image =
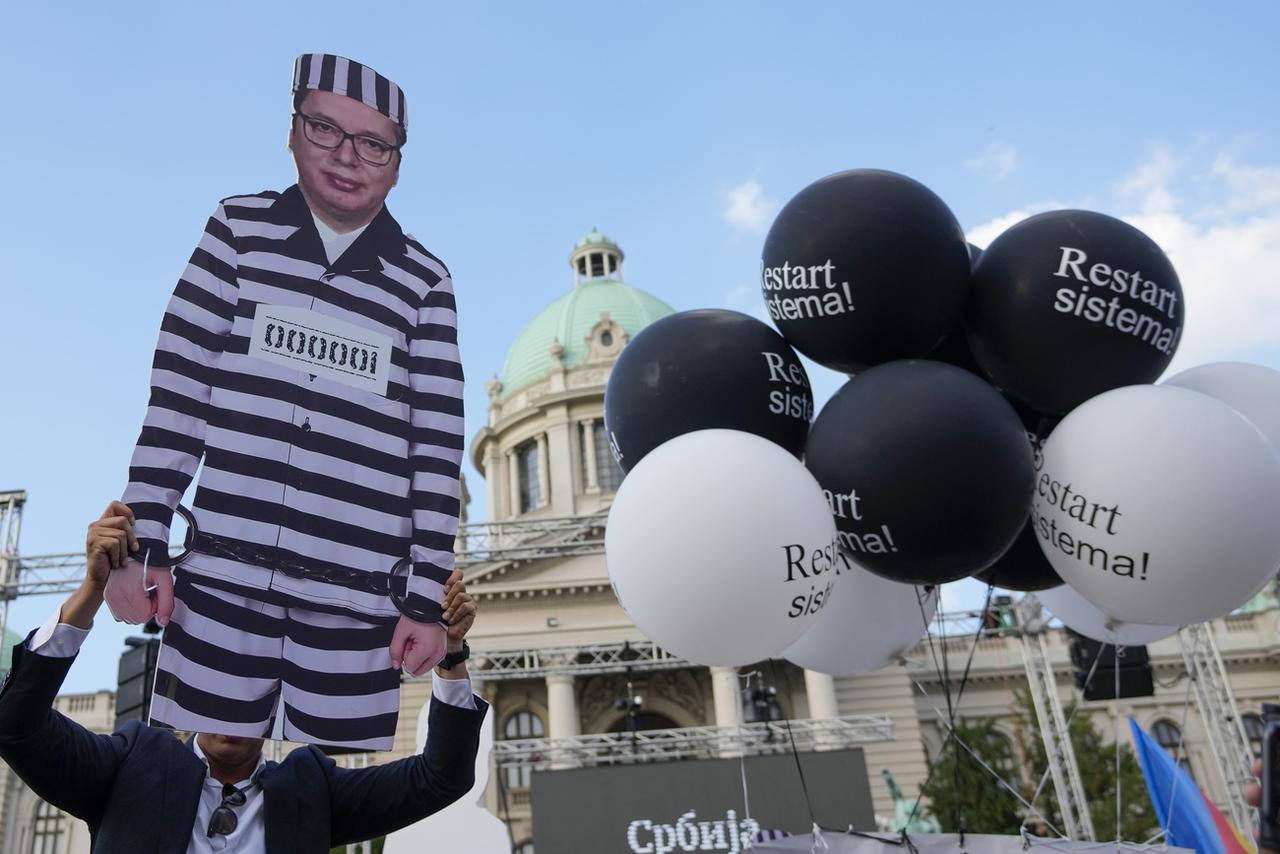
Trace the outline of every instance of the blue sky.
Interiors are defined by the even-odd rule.
[[[1127,217],[1165,246],[1182,278],[1189,320],[1177,366],[1231,358],[1279,366],[1280,121],[1275,88],[1280,69],[1273,43],[1280,7],[1258,1],[1217,9],[1189,3],[968,4],[692,3],[226,4],[17,4],[6,11],[0,65],[7,82],[2,153],[8,203],[0,207],[7,418],[0,420],[0,487],[29,490],[21,547],[29,555],[76,550],[86,525],[120,491],[145,405],[149,363],[163,305],[218,198],[289,185],[294,173],[285,144],[292,59],[303,51],[332,50],[370,64],[402,85],[409,99],[411,142],[389,206],[402,223],[451,266],[458,293],[470,436],[484,423],[484,381],[501,369],[510,340],[533,314],[572,286],[566,255],[579,237],[596,225],[625,249],[627,280],[681,309],[719,306],[759,313],[758,253],[773,212],[807,183],[842,168],[877,167],[907,173],[939,193],[979,245],[1029,212],[1079,205]],[[66,689],[111,688],[125,629],[104,617]],[[18,602],[10,624],[20,630],[41,621],[59,600],[43,597]],[[484,517],[484,481],[469,469],[473,519]],[[820,401],[838,388],[839,376],[813,368]]]

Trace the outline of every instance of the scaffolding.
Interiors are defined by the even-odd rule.
[[[599,554],[604,552],[603,534],[608,511],[589,515],[461,525],[457,533],[455,560],[458,568]],[[84,550],[32,556],[21,556],[18,544],[26,493],[22,491],[0,492],[0,635],[7,628],[9,604],[21,596],[73,593],[83,580],[86,567]]]
[[[1251,769],[1253,754],[1213,633],[1211,623],[1202,623],[1182,627],[1178,635],[1194,701],[1206,732],[1215,767],[1220,775],[1226,792],[1230,819],[1237,830],[1246,834],[1257,823],[1257,811],[1245,801],[1242,787],[1255,780]]]
[[[867,743],[893,740],[893,725],[889,715],[853,715],[830,719],[806,719],[749,723],[739,726],[707,726],[577,735],[559,738],[501,740],[494,743],[494,756],[497,767],[576,768],[678,759],[735,757],[791,752],[793,738],[796,749],[842,749]]]
[[[664,670],[697,666],[663,650],[650,640],[587,644],[569,647],[526,648],[510,650],[477,650],[473,655],[471,674],[473,679],[485,681],[538,678],[554,673],[585,675]]]
[[[1078,763],[1060,698],[1045,635],[1048,625],[1040,604],[1033,596],[1026,596],[1018,605],[1019,638],[1029,689],[1040,730],[1051,780],[1059,806],[1065,834],[1071,839],[1092,842],[1096,839]]]

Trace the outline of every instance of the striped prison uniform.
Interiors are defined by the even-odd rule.
[[[188,731],[265,738],[275,733],[276,716],[283,716],[281,734],[284,740],[366,751],[392,749],[399,710],[399,672],[388,665],[388,649],[395,623],[375,622],[302,608],[281,606],[198,583],[186,569],[177,570],[174,611],[166,627],[149,710],[149,724]]]
[[[443,264],[403,231],[385,207],[335,263],[329,263],[309,208],[296,185],[285,191],[227,198],[215,210],[165,312],[153,364],[151,395],[123,499],[135,512],[142,548],[164,553],[173,510],[204,459],[192,508],[199,529],[271,557],[258,565],[194,553],[185,565],[193,577],[250,599],[372,621],[394,622],[399,613],[388,597],[365,591],[360,584],[293,577],[273,568],[279,561],[386,573],[406,554],[413,560],[408,591],[412,606],[439,614],[444,582],[453,568],[463,437],[462,371],[456,341],[456,310],[450,276]],[[361,387],[331,368],[292,367],[287,353],[272,361],[261,358],[254,322],[264,312],[309,312],[320,328],[333,323],[390,344],[379,369],[386,388]],[[291,329],[287,349],[291,352],[302,345]],[[330,362],[338,361],[335,335]]]

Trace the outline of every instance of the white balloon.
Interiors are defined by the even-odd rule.
[[[1032,503],[1032,520],[1049,561],[1065,582],[1108,615],[1127,622],[1178,626],[1222,616],[1247,600],[1280,567],[1280,527],[1274,520],[1280,502],[1280,455],[1254,426],[1235,411],[1207,395],[1172,386],[1131,386],[1104,393],[1079,406],[1060,423],[1045,445]]]
[[[1032,594],[1048,611],[1070,629],[1095,640],[1117,646],[1136,646],[1145,645],[1173,635],[1178,631],[1178,626],[1166,625],[1150,625],[1121,621],[1107,615],[1066,584]]]
[[[1280,372],[1257,364],[1233,362],[1221,362],[1203,365],[1186,370],[1166,380],[1162,384],[1185,388],[1211,396],[1235,410],[1256,426],[1276,448],[1280,448]]]
[[[617,599],[640,630],[661,647],[693,662],[706,665],[740,665],[779,655],[811,625],[837,580],[838,555],[835,525],[820,485],[798,460],[780,446],[750,433],[717,429],[682,434],[651,451],[626,476],[614,499],[606,530],[606,561]]]
[[[783,654],[786,659],[804,668],[837,676],[844,676],[872,672],[897,661],[920,641],[935,614],[939,588],[924,589],[886,579],[853,564],[839,572],[841,580],[812,627]]]

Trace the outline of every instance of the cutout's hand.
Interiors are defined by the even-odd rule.
[[[395,628],[389,649],[392,666],[396,668],[403,667],[410,676],[419,676],[435,665],[445,656],[446,634],[445,627],[439,623],[419,623],[405,616],[401,616]]]
[[[124,566],[111,572],[105,585],[104,598],[112,615],[117,621],[137,625],[145,623],[154,616],[161,627],[166,626],[172,614],[174,604],[172,572],[167,568],[147,568],[144,580],[142,563],[130,558]]]
[[[136,625],[145,623],[157,613],[156,601],[144,588],[151,586],[151,581],[144,581],[143,564],[135,559],[129,558],[121,568],[111,571],[105,585],[104,598],[115,621]],[[146,574],[151,575],[152,571],[148,570]]]

